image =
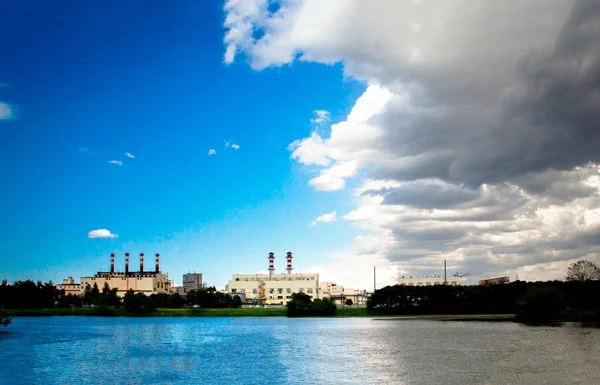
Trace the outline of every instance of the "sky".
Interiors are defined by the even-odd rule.
[[[397,275],[440,274],[445,259],[450,273],[471,273],[466,283],[501,275],[528,280],[563,279],[568,264],[581,257],[600,263],[600,130],[600,5],[594,0],[525,0],[518,2],[482,2],[475,0],[417,0],[378,2],[362,0],[253,0],[148,2],[144,1],[14,1],[5,1],[0,12],[0,174],[1,244],[0,278],[54,280],[89,275],[109,267],[111,252],[116,253],[117,269],[123,269],[125,253],[161,254],[161,268],[179,285],[183,272],[202,272],[207,284],[223,287],[232,274],[266,271],[268,252],[275,252],[277,271],[284,272],[286,251],[293,251],[295,271],[320,273],[320,279],[359,289],[372,288],[372,267],[377,266],[379,287],[394,283]]]

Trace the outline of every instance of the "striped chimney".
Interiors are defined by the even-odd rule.
[[[140,253],[140,272],[143,273],[144,271],[144,253]]]
[[[293,255],[292,257],[292,252],[287,252],[287,257],[286,255],[287,263],[287,267],[286,269],[288,274],[291,274],[293,269],[292,266],[292,261]]]
[[[114,262],[115,254],[113,253],[111,253],[111,268],[110,272],[113,273],[114,273]]]
[[[275,260],[274,254],[275,253],[271,252],[269,254],[269,269],[268,269],[270,274],[271,274],[275,271],[274,264],[274,258]]]
[[[156,259],[156,263],[155,267],[156,269],[156,273],[159,273],[160,269],[159,271],[159,260],[160,254],[158,253],[155,254]]]
[[[127,251],[125,254],[126,258],[125,267],[125,274],[127,275],[129,271],[129,254]]]

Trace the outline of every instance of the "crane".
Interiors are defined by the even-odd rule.
[[[464,277],[471,275],[470,273],[461,273],[457,272],[452,276],[457,277],[461,278]]]

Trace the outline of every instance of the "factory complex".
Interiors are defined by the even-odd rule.
[[[294,293],[304,293],[312,299],[332,298],[338,306],[350,303],[359,307],[365,306],[372,292],[344,287],[333,282],[319,282],[319,273],[293,273],[293,252],[286,252],[286,273],[275,273],[275,254],[271,251],[268,255],[268,273],[244,274],[234,274],[225,287],[225,292],[241,299],[243,305],[250,306],[260,305],[285,306]],[[86,288],[97,286],[101,291],[106,285],[111,289],[117,289],[117,295],[122,297],[130,290],[148,295],[160,293],[186,295],[193,290],[198,290],[206,287],[201,273],[183,273],[183,286],[174,286],[166,273],[160,271],[160,255],[155,253],[155,268],[149,271],[144,269],[144,253],[139,253],[139,270],[134,271],[130,270],[130,253],[125,253],[125,271],[115,271],[115,255],[113,252],[109,271],[99,271],[92,276],[82,276],[79,284],[70,276],[55,287],[66,294],[79,295],[85,294]],[[397,284],[411,286],[460,285],[461,278],[471,274],[457,274],[448,278],[446,272],[446,264],[444,260],[444,274],[418,277],[399,275]],[[506,283],[508,278],[502,277],[483,281],[479,285]]]

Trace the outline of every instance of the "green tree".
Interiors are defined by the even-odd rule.
[[[333,316],[337,310],[337,306],[332,298],[317,299],[313,301],[310,296],[304,293],[294,293],[291,300],[286,304],[288,317],[319,316]]]
[[[555,313],[564,309],[564,303],[563,298],[559,290],[554,287],[532,287],[522,297],[518,304],[517,316],[520,320],[537,322],[542,321],[549,321]]]
[[[353,303],[352,299],[347,299],[345,302],[346,305],[348,306],[352,306],[353,304]]]
[[[566,279],[568,281],[579,281],[584,282],[590,280],[600,280],[600,268],[594,263],[590,261],[584,260],[580,260],[573,263],[568,267]]]
[[[132,289],[128,289],[130,290],[125,294],[123,301],[123,305],[126,310],[131,312],[138,313],[150,313],[156,311],[156,305],[153,300],[149,297],[142,293],[134,293]]]

